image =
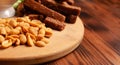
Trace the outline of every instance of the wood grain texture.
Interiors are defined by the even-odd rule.
[[[81,44],[75,51],[68,55],[60,59],[47,63],[43,64],[46,65],[120,65],[120,0],[74,0],[76,1],[76,5],[81,7],[82,9],[81,15],[80,16],[82,19],[84,23],[85,29],[85,33],[83,41]]]

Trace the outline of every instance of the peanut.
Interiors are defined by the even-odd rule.
[[[25,44],[23,45],[27,44],[28,46],[32,46],[37,45],[35,46],[44,47],[48,42],[49,44],[49,40],[48,38],[52,36],[52,30],[50,28],[46,28],[45,26],[46,25],[41,22],[42,21],[36,20],[30,20],[29,17],[25,17],[21,18],[20,17],[18,18],[8,18],[4,19],[0,18],[0,22],[1,20],[0,25],[0,43],[2,48],[7,48],[13,45],[14,44],[17,46],[21,44]]]
[[[41,41],[38,41],[34,44],[39,47],[44,47],[46,45],[45,42]]]
[[[20,40],[18,39],[17,38],[15,44],[16,46],[20,45]]]
[[[32,39],[28,33],[27,38],[27,42],[28,46],[34,46],[33,40]]]
[[[22,22],[19,24],[22,28],[23,32],[28,32],[28,30],[30,26],[28,23]]]
[[[46,28],[45,33],[45,37],[49,37],[48,38],[52,36],[52,30],[50,28]]]
[[[30,27],[29,30],[29,32],[36,36],[38,35],[38,32],[39,28],[35,27]]]
[[[38,33],[39,34],[43,35],[44,37],[45,35],[45,28],[44,30],[43,28],[39,30]]]
[[[29,22],[30,25],[36,27],[40,27],[40,25],[36,22]]]
[[[5,29],[8,35],[11,31],[10,27],[6,26]]]
[[[49,39],[47,38],[43,38],[41,41],[45,42],[47,45],[49,43]]]
[[[5,40],[4,36],[0,35],[0,43],[1,43]]]
[[[16,29],[12,29],[9,34],[13,35],[17,35],[20,34],[20,31]]]
[[[0,24],[0,27],[4,27],[5,25],[4,24]]]
[[[2,35],[6,35],[7,33],[5,27],[0,27],[0,34]]]
[[[12,19],[13,20],[10,20],[9,24],[14,27],[18,26],[17,25],[17,24],[16,20]]]
[[[37,37],[37,41],[38,39],[39,41],[44,38],[44,35],[39,34]]]
[[[26,36],[23,34],[18,35],[21,37],[19,37],[21,44],[25,44],[27,41],[27,40]]]
[[[12,44],[12,40],[10,39],[8,40],[6,40],[2,42],[1,47],[3,48],[7,48],[11,46]]]

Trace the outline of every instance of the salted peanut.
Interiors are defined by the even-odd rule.
[[[24,22],[25,19],[20,17],[19,17],[15,20],[18,22]]]
[[[30,37],[34,40],[36,40],[36,36],[30,33],[26,33],[26,36],[30,35]]]
[[[20,45],[20,40],[16,38],[15,44],[16,46]]]
[[[11,39],[7,40],[6,40],[2,42],[1,47],[4,48],[8,48],[9,47],[13,45],[11,44],[13,44]]]
[[[11,28],[7,26],[6,25],[5,29],[8,35],[11,31]]]
[[[30,27],[29,30],[30,33],[36,36],[38,35],[38,32],[39,28],[37,27]]]
[[[41,24],[41,29],[46,29],[46,28],[45,24]]]
[[[6,40],[11,39],[11,40],[15,38],[11,36],[6,36],[5,38]]]
[[[24,17],[19,17],[15,20],[18,22],[30,22],[31,21],[28,16]]]
[[[21,31],[23,29],[19,26],[14,29]]]
[[[32,21],[28,23],[32,26],[41,28],[41,26],[42,22],[38,20],[32,20]]]
[[[44,38],[44,35],[40,34],[37,35],[37,40],[39,40],[39,41]]]
[[[6,20],[1,18],[0,20],[0,24],[2,24],[6,23]]]
[[[44,36],[45,36],[45,29],[41,28],[38,32],[38,34],[40,34]]]
[[[34,22],[38,24],[44,24],[39,20],[33,20],[30,22]]]
[[[22,22],[19,24],[22,28],[23,32],[28,32],[30,25],[28,23]]]
[[[5,27],[0,27],[0,34],[2,35],[6,35],[7,33]]]
[[[21,44],[25,44],[27,41],[27,39],[25,35],[24,34],[20,34],[19,37]]]
[[[5,40],[4,36],[0,35],[0,43],[1,43]]]
[[[22,32],[24,33],[28,32],[29,28],[28,28],[24,26],[22,26]]]
[[[9,34],[13,35],[17,35],[20,34],[20,31],[16,29],[12,29]]]
[[[25,16],[24,19],[25,19],[24,22],[31,22],[31,21],[28,16]]]
[[[5,21],[1,23],[0,21],[0,41],[1,45],[0,46],[4,48],[7,48],[13,44],[17,46],[21,44],[28,44],[26,45],[31,46],[35,45],[40,47],[44,47],[48,42],[49,44],[49,42],[48,38],[51,37],[52,33],[52,30],[48,28],[45,27],[45,24],[44,24],[38,20],[32,20],[32,21],[28,18],[30,17],[26,17],[22,18],[14,18],[0,19],[1,22],[1,20]],[[5,37],[3,36],[4,34],[5,36]]]
[[[27,38],[27,42],[28,46],[34,46],[33,40],[32,39],[28,33]]]
[[[45,37],[50,38],[52,35],[52,29],[50,28],[46,28],[45,31]]]
[[[10,36],[6,36],[5,39],[7,40],[11,39],[14,44],[16,40],[14,37]]]
[[[13,19],[9,21],[9,24],[14,27],[16,27],[18,23],[17,24],[16,20]]]
[[[19,26],[15,28],[17,30],[21,33],[23,33],[22,28]]]
[[[47,44],[49,43],[49,39],[48,38],[44,38],[40,40],[44,42]]]
[[[14,38],[19,38],[19,35],[14,35],[16,34],[12,35],[9,35]]]
[[[37,41],[35,44],[36,46],[41,47],[45,47],[46,45],[46,43],[42,41]]]
[[[0,24],[0,27],[4,27],[5,25],[4,24]]]
[[[19,35],[8,35],[10,36],[6,36],[5,39],[10,39],[19,38]]]
[[[36,27],[40,27],[40,25],[38,23],[34,22],[30,21],[32,22],[29,22],[30,25]]]

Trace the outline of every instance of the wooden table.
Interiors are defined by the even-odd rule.
[[[60,59],[47,63],[44,64],[47,65],[120,65],[120,0],[74,0],[76,1],[76,5],[81,7],[82,9],[81,15],[80,16],[84,23],[85,29],[85,33],[84,38],[82,42],[78,48],[74,51],[68,55]]]

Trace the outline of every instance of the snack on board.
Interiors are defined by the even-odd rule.
[[[59,30],[60,31],[64,29],[65,28],[65,24],[62,23],[68,22],[66,23],[75,23],[77,18],[77,16],[81,15],[80,14],[81,8],[76,6],[74,6],[74,0],[26,0],[20,4],[17,9],[17,16],[26,16],[26,15],[28,16],[32,14],[34,14],[38,16],[38,17],[31,16],[33,18],[38,18],[36,19],[43,21],[41,22],[45,22],[46,25],[56,30]],[[52,20],[46,21],[46,18],[47,20],[48,18]],[[42,19],[40,18],[39,17],[40,16],[42,16]],[[61,25],[62,24],[62,27]]]
[[[13,45],[17,46],[20,45],[24,45],[33,46],[35,45],[41,47],[47,46],[45,45],[49,43],[49,39],[52,35],[52,29],[44,26],[46,25],[38,20],[32,20],[28,18],[30,17],[19,17],[17,18],[8,18],[4,19],[0,18],[0,48],[7,48]]]

